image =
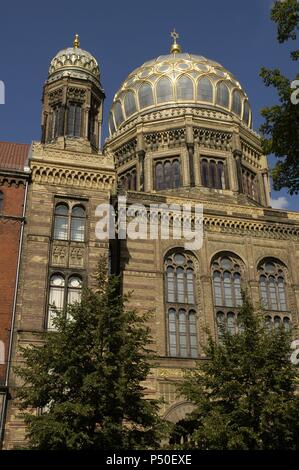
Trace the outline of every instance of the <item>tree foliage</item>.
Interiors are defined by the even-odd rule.
[[[238,332],[234,335],[227,332],[222,328],[221,342],[215,342],[210,335],[205,352],[208,360],[199,362],[195,371],[188,373],[178,392],[194,404],[194,410],[181,424],[180,436],[189,435],[189,440],[185,439],[184,448],[197,448],[203,450],[256,450],[299,449],[299,397],[296,393],[297,379],[297,367],[290,362],[290,336],[282,327],[271,333],[266,329],[260,315],[256,314],[250,301],[244,296],[243,306],[238,316]],[[177,442],[181,441],[176,436]]]
[[[290,97],[297,92],[292,88],[292,84],[295,80],[299,80],[299,74],[291,79],[284,76],[279,69],[272,70],[262,67],[260,74],[264,82],[267,87],[271,86],[276,89],[279,99],[279,104],[264,108],[261,113],[265,120],[261,127],[261,131],[263,135],[263,146],[266,154],[274,153],[278,160],[272,173],[275,190],[279,190],[285,186],[291,194],[299,193],[299,103],[296,104]],[[289,0],[279,1],[277,0],[271,10],[271,19],[277,24],[277,38],[279,43],[296,40],[299,27],[299,4],[298,0]],[[299,50],[295,50],[291,52],[291,59],[295,61],[299,59]]]
[[[44,336],[42,345],[35,345],[22,349],[24,364],[16,369],[24,385],[18,390],[18,397],[28,428],[29,447],[36,449],[118,449],[154,448],[158,446],[160,440],[161,422],[158,416],[158,402],[144,397],[145,390],[141,384],[146,379],[150,369],[150,332],[147,323],[149,315],[140,316],[133,310],[126,308],[129,296],[120,296],[120,279],[115,276],[107,276],[107,264],[101,259],[97,276],[98,289],[94,290],[86,289],[83,293],[81,302],[69,306],[66,312],[56,312],[55,332],[48,332]],[[43,410],[35,415],[27,409]]]

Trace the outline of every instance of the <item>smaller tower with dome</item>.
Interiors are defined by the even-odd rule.
[[[42,132],[42,143],[49,145],[54,145],[62,148],[86,151],[98,151],[100,146],[100,140],[103,112],[103,102],[105,95],[100,82],[100,73],[99,66],[95,58],[88,52],[80,48],[80,41],[77,33],[72,47],[59,51],[51,61],[47,79],[45,83],[43,93]]]

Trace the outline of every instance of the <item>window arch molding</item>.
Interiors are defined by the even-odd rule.
[[[173,248],[165,253],[163,259],[164,285],[164,297],[166,317],[167,345],[167,355],[174,357],[194,358],[198,357],[197,304],[196,267],[197,266],[196,259],[192,252],[186,251],[182,248]]]
[[[199,259],[196,253],[192,251],[184,249],[184,245],[182,244],[181,246],[179,245],[174,246],[170,248],[168,247],[162,254],[162,259],[161,257],[162,263],[161,268],[163,269],[165,262],[165,260],[167,257],[177,253],[183,253],[187,256],[191,258],[194,264],[194,268],[196,272],[199,272]]]

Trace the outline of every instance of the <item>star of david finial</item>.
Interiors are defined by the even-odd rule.
[[[173,44],[172,44],[170,52],[174,54],[183,52],[182,51],[181,48],[179,44],[177,44],[177,39],[179,38],[179,34],[176,32],[175,27],[171,33],[171,37],[173,38]]]

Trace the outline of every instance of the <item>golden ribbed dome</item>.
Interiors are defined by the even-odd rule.
[[[50,82],[61,78],[65,76],[69,76],[75,78],[91,80],[98,84],[100,79],[100,73],[98,64],[95,58],[88,52],[80,48],[79,36],[76,34],[73,46],[59,51],[50,63],[48,81]]]
[[[201,56],[174,51],[175,53],[161,56],[145,63],[131,73],[123,83],[114,98],[110,114],[110,134],[114,133],[137,115],[143,115],[153,111],[168,107],[196,107],[217,109],[236,116],[249,127],[251,126],[251,112],[247,97],[240,84],[233,75],[218,63]]]

